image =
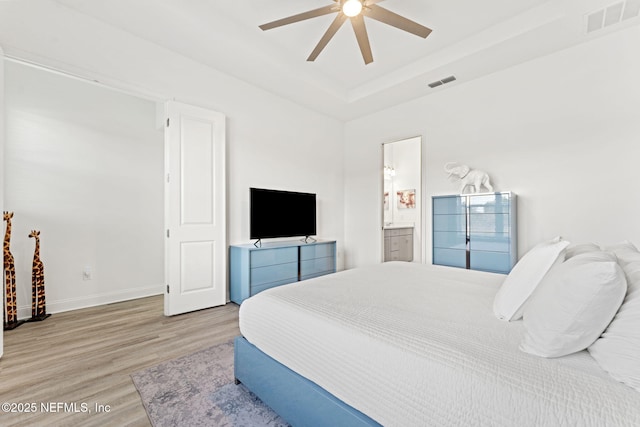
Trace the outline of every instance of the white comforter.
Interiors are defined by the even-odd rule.
[[[385,426],[640,426],[640,393],[614,380],[600,368],[586,351],[556,359],[545,359],[523,353],[518,348],[522,333],[521,322],[508,323],[497,320],[492,313],[493,298],[505,276],[496,274],[419,264],[394,262],[363,269],[356,269],[268,290],[244,301],[240,309],[240,329],[245,338],[267,354]]]

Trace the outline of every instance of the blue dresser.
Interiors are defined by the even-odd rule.
[[[432,197],[433,227],[432,246],[433,252],[433,264],[502,273],[509,273],[517,261],[516,214],[516,195],[510,192],[470,194],[439,196]]]
[[[258,247],[252,244],[230,246],[230,300],[239,304],[245,299],[262,291],[273,287],[336,272],[336,241],[318,241],[313,243],[295,242],[283,242],[265,243]]]

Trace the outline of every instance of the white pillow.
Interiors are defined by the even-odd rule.
[[[623,303],[615,317],[602,336],[591,345],[588,350],[593,357],[603,369],[610,373],[612,377],[640,391],[640,261],[634,261],[623,267],[628,280],[628,291]]]
[[[578,255],[557,266],[547,275],[525,307],[523,326],[525,333],[519,349],[525,352],[544,357],[559,357],[586,349],[601,335],[614,317],[624,298],[627,288],[625,274],[612,253],[600,251]]]
[[[640,252],[631,242],[627,241],[623,241],[615,245],[605,247],[605,250],[609,251],[614,253],[618,259],[619,264],[624,267],[624,265],[630,262],[636,261],[640,261]]]
[[[565,259],[561,252],[570,244],[559,236],[551,240],[538,244],[523,256],[516,264],[507,277],[494,298],[493,311],[497,318],[504,321],[519,320],[522,316],[522,309],[526,301],[552,266],[557,261],[561,262]]]
[[[599,245],[595,243],[585,243],[583,244],[572,244],[568,246],[565,251],[565,261],[577,255],[584,253],[602,251]]]

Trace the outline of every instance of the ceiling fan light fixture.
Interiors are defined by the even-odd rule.
[[[363,6],[361,1],[359,0],[347,0],[342,6],[342,11],[345,15],[349,17],[353,17],[358,15],[361,13]]]
[[[425,39],[433,30],[377,5],[384,0],[325,0],[333,4],[293,15],[260,25],[260,29],[267,30],[326,15],[335,14],[334,19],[307,59],[307,61],[314,61],[346,21],[351,22],[365,65],[371,63],[373,59],[364,17],[375,20]]]

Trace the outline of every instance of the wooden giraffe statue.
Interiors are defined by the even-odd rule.
[[[15,275],[15,267],[14,258],[10,251],[11,224],[11,220],[13,216],[13,212],[3,211],[3,220],[7,222],[6,230],[4,238],[3,249],[3,264],[5,280],[6,306],[6,318],[4,322],[4,329],[7,330],[14,329],[25,321],[18,321],[17,312],[17,301]]]
[[[32,230],[28,237],[35,238],[35,248],[32,266],[32,316],[30,321],[38,321],[43,320],[50,316],[46,312],[46,310],[44,276],[44,267],[40,257],[40,231]]]

